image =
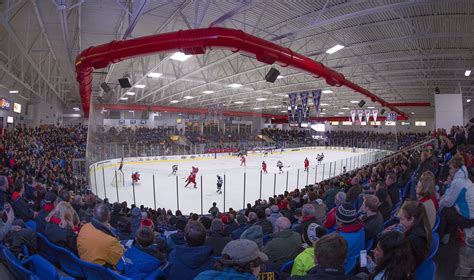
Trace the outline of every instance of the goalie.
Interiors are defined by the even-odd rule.
[[[132,181],[132,183],[136,184],[139,183],[140,179],[140,175],[138,171],[134,173],[131,175]]]

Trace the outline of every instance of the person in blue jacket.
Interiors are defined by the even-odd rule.
[[[127,250],[117,265],[117,270],[127,277],[143,280],[152,280],[156,279],[160,276],[164,276],[160,267],[166,264],[163,255],[153,245],[154,237],[154,233],[149,227],[142,227],[137,232],[136,238],[131,248]]]
[[[170,269],[168,279],[173,280],[189,280],[193,279],[201,272],[212,269],[215,260],[212,257],[212,247],[205,245],[206,237],[206,231],[203,225],[196,221],[190,220],[187,224],[184,231],[184,234],[186,245],[179,245],[171,252],[169,257]]]
[[[222,280],[256,280],[260,272],[262,264],[268,261],[268,256],[260,251],[256,243],[250,240],[242,239],[230,241],[225,247],[222,252],[222,258],[217,261],[215,265],[215,270],[209,270],[201,273],[194,279],[197,280],[219,279]]]

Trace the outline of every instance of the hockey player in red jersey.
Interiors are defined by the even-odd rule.
[[[243,154],[240,159],[241,163],[240,166],[246,166],[246,158]]]
[[[140,180],[140,176],[139,172],[136,172],[132,174],[131,179],[132,177],[132,182],[134,183],[138,183]]]
[[[263,161],[262,164],[262,169],[263,173],[268,173],[267,170],[267,165],[265,161]]]
[[[308,158],[305,158],[304,163],[304,171],[309,171],[309,162]]]
[[[196,167],[192,166],[192,172],[195,176],[198,172],[200,170]]]
[[[191,172],[189,176],[188,177],[185,182],[186,182],[185,188],[186,187],[191,183],[194,185],[194,188],[198,188],[196,186],[196,174],[192,172]]]

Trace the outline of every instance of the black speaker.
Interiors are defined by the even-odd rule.
[[[435,87],[434,92],[434,94],[440,94],[440,91],[439,87]]]
[[[104,91],[105,92],[107,93],[111,91],[111,89],[108,85],[108,84],[104,82],[102,83],[101,83],[100,87],[101,85],[101,87]]]
[[[367,103],[363,100],[361,100],[358,104],[359,107],[361,108]]]
[[[98,96],[97,99],[99,103],[105,103],[105,99],[100,96]]]
[[[128,78],[120,78],[122,79],[118,79],[119,85],[120,83],[121,88],[130,88],[131,86],[131,84]]]
[[[380,114],[381,115],[383,115],[385,113],[385,109],[381,109]]]
[[[266,73],[265,79],[267,82],[271,82],[271,83],[275,82],[275,81],[280,74],[280,73],[276,68],[272,67],[267,74]]]

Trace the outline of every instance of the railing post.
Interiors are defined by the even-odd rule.
[[[244,183],[243,188],[244,186],[243,199],[243,208],[241,209],[245,209],[245,202],[246,186],[246,172],[244,172]]]
[[[225,212],[226,206],[225,208],[226,196],[226,174],[224,174],[224,187],[223,185],[224,190],[223,192],[224,196],[223,194],[224,199],[223,204],[224,206],[223,207]]]
[[[135,205],[136,205],[135,190],[135,184],[133,179],[132,181],[133,195],[133,200]]]
[[[330,162],[329,175],[329,179],[331,177],[332,167],[332,162]]]
[[[262,170],[260,170],[260,186],[259,199],[261,199],[262,195]]]
[[[306,183],[306,187],[308,185],[309,177],[309,166],[306,175],[307,173]]]
[[[288,191],[288,185],[289,171],[287,171],[286,182],[286,191]]]
[[[94,178],[96,190],[96,196],[98,196],[97,180],[96,173],[96,167],[94,163]]]
[[[177,197],[176,195],[177,199],[177,210],[179,210],[179,198],[178,183],[178,176],[174,176],[176,177],[176,191]]]
[[[115,170],[115,179],[116,183],[115,181],[116,188],[117,202],[119,202],[119,198],[118,185],[117,170]]]
[[[105,181],[105,177],[104,166],[102,166],[103,183],[104,191],[104,198],[107,198],[106,192]]]
[[[317,181],[317,171],[318,165],[316,165],[315,168],[315,184]]]
[[[200,177],[201,189],[201,193],[200,197],[201,203],[201,215],[203,215],[203,183],[202,174]]]
[[[275,196],[276,192],[276,172],[274,175],[274,189],[273,196]]]
[[[156,199],[155,184],[155,177],[153,172],[153,190],[154,206],[155,211],[156,209]]]
[[[299,167],[297,170],[297,189],[299,189]]]
[[[325,164],[323,164],[323,169],[322,180],[324,180],[325,166]]]

